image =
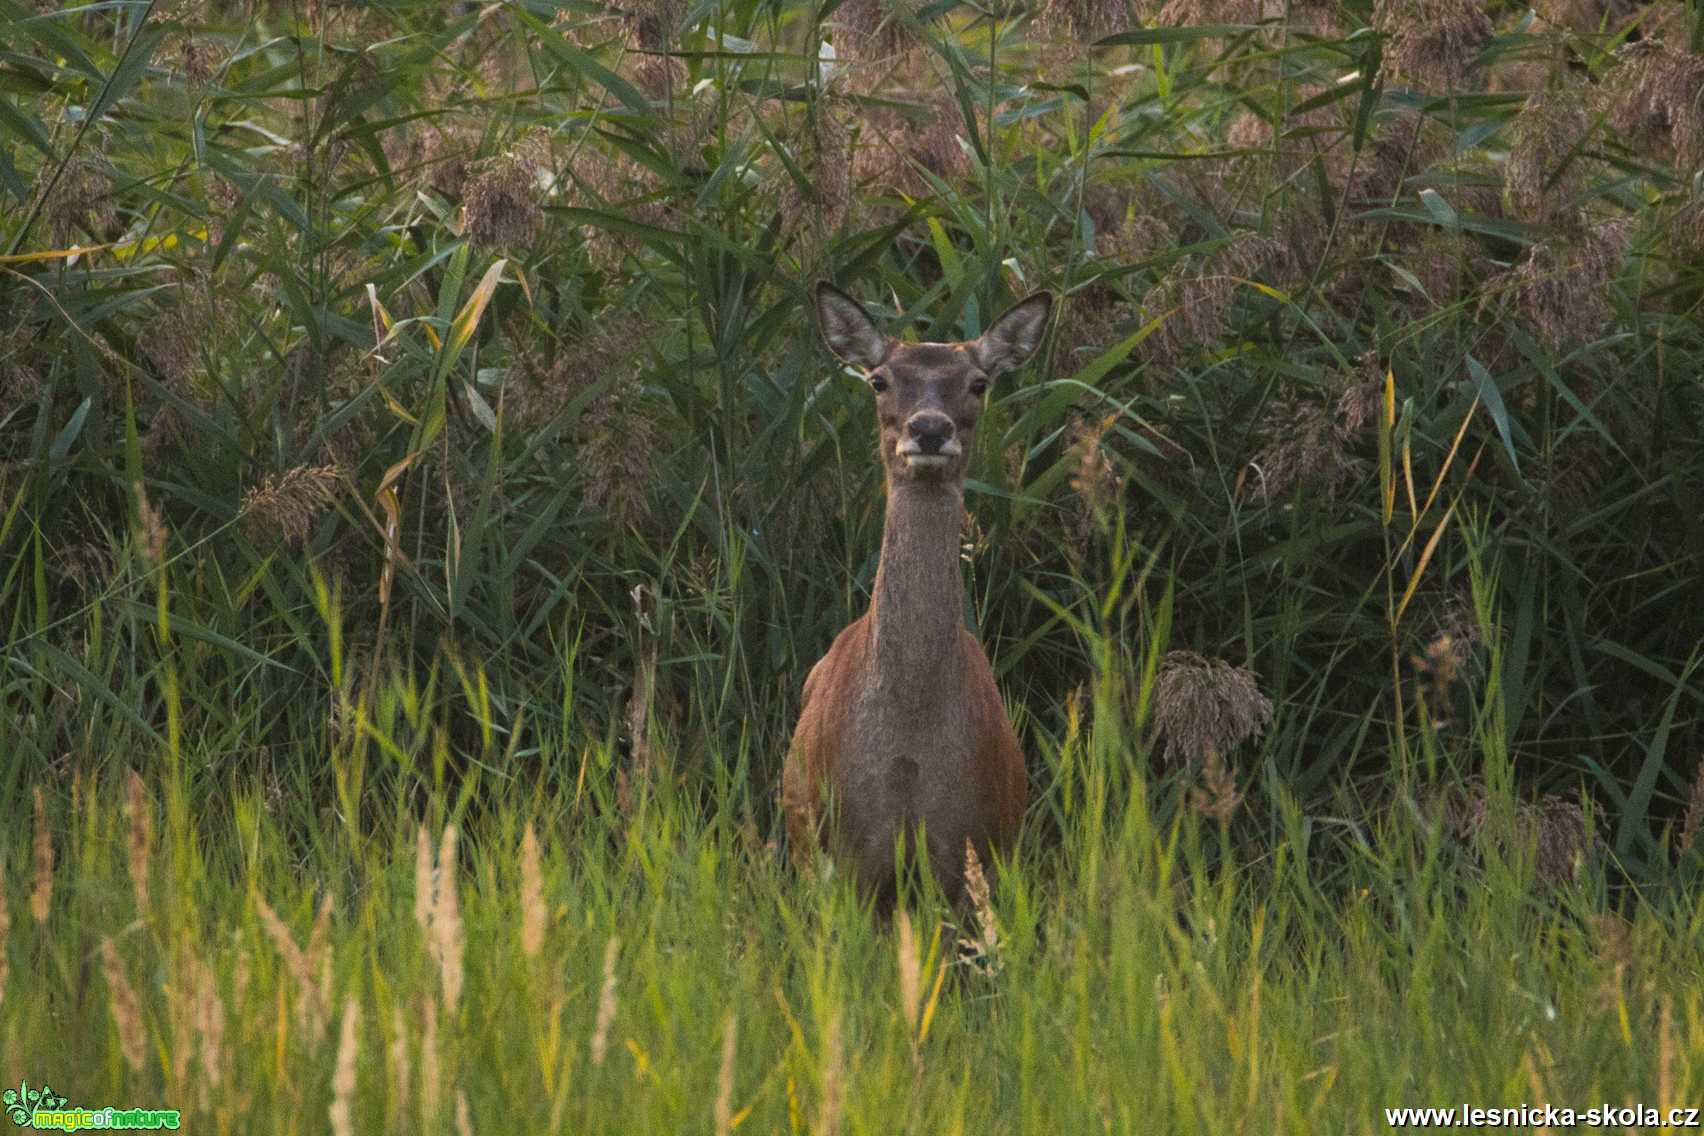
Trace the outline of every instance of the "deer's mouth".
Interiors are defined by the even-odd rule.
[[[897,453],[912,471],[938,470],[945,468],[962,454],[962,447],[956,439],[948,438],[929,450],[913,438],[900,443]]]

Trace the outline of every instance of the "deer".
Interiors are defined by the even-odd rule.
[[[1026,806],[1027,778],[1024,760],[984,649],[964,621],[960,552],[966,468],[975,427],[994,380],[1030,359],[1040,342],[1054,305],[1051,294],[1039,291],[1017,302],[968,343],[906,343],[882,334],[859,302],[826,281],[813,294],[822,338],[835,358],[860,372],[875,401],[886,502],[880,555],[869,608],[841,631],[804,681],[801,710],[783,768],[781,799],[790,854],[797,866],[808,869],[818,849],[849,865],[860,890],[885,912],[895,900],[897,875],[921,854],[950,902],[963,902],[967,842],[984,864],[1012,853]]]

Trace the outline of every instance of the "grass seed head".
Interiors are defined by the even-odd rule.
[[[1203,763],[1198,784],[1191,788],[1189,796],[1190,805],[1197,812],[1226,825],[1244,797],[1236,785],[1235,775],[1217,750],[1209,750]]]
[[[971,945],[971,961],[986,974],[991,975],[1000,969],[998,922],[992,904],[991,889],[974,844],[968,837],[965,843],[964,884],[966,897],[970,900],[978,926],[978,936]]]
[[[149,876],[153,837],[153,812],[141,779],[134,770],[130,770],[127,777],[126,796],[126,811],[128,823],[127,862],[138,911],[145,915],[149,909]]]

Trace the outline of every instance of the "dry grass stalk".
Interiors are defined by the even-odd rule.
[[[322,898],[304,955],[310,973],[317,978],[320,1004],[329,1014],[332,989],[331,974],[330,921],[334,906],[334,899],[329,893]]]
[[[415,871],[414,917],[423,932],[430,932],[433,901],[433,874],[432,855],[426,830],[424,824],[420,824],[417,829]]]
[[[721,1059],[718,1077],[718,1090],[714,1105],[714,1123],[716,1136],[729,1136],[733,1128],[733,1113],[732,1106],[735,1065],[737,1053],[737,1016],[729,1011],[724,1022]]]
[[[268,533],[280,535],[286,544],[295,547],[304,543],[310,534],[313,523],[335,501],[339,469],[335,464],[294,467],[280,475],[269,475],[245,493],[240,504],[240,516],[249,532],[257,538]]]
[[[225,1007],[219,995],[216,976],[205,962],[192,954],[189,958],[187,968],[189,994],[193,1002],[193,1021],[199,1044],[199,1056],[205,1089],[217,1091],[223,1082],[224,1060]]]
[[[4,856],[0,854],[0,1005],[3,1005],[9,973],[7,946],[11,925],[11,918],[7,899],[5,882],[7,874]]]
[[[32,789],[34,809],[33,847],[34,877],[30,900],[31,916],[37,924],[45,924],[50,914],[54,880],[54,852],[43,790],[38,786]]]
[[[841,1038],[841,1023],[838,1007],[832,1012],[827,1024],[823,1057],[821,1110],[816,1131],[824,1136],[837,1136],[841,1122],[844,1055]]]
[[[329,1010],[309,957],[297,944],[287,926],[261,895],[256,894],[255,901],[263,927],[284,961],[285,966],[300,990],[299,1012],[306,1020],[310,1036],[316,1045],[323,1037]]]
[[[1690,851],[1704,822],[1704,755],[1701,754],[1684,816],[1679,841],[1679,847],[1682,853]],[[4,941],[3,923],[0,923],[0,941]],[[0,917],[3,917],[3,908],[0,908]]]
[[[548,912],[544,900],[539,861],[539,848],[534,827],[530,821],[524,831],[521,850],[521,945],[525,957],[536,957],[542,947],[548,920]]]
[[[920,1010],[922,979],[917,940],[908,914],[902,907],[897,914],[896,938],[900,984],[901,1012],[906,1023],[909,1037],[915,1041]]]
[[[138,995],[127,979],[122,960],[110,938],[102,938],[102,951],[103,970],[108,988],[111,1012],[119,1034],[121,1054],[132,1070],[139,1072],[144,1065],[146,1037]]]
[[[149,873],[153,835],[153,812],[140,776],[132,769],[128,774],[126,792],[126,810],[128,823],[127,862],[138,911],[145,915],[149,909]]]
[[[402,1109],[409,1096],[412,1072],[409,1051],[409,1040],[403,1011],[400,1005],[393,1007],[390,1034],[387,1046],[386,1066],[388,1077],[388,1114],[393,1128],[398,1127]]]
[[[356,1089],[357,1041],[361,1011],[357,998],[352,994],[347,997],[344,1007],[332,1083],[333,1099],[328,1111],[333,1136],[351,1136],[354,1131],[352,1116],[353,1097]]]
[[[427,999],[425,1004],[421,1056],[420,1105],[419,1131],[433,1131],[436,1127],[442,1093],[440,1058],[438,1050],[438,1009],[436,1000]]]
[[[440,987],[445,1009],[453,1014],[458,1004],[463,982],[464,938],[459,906],[459,886],[457,880],[457,829],[449,824],[442,834],[434,882],[430,921],[429,949],[439,969]]]
[[[603,963],[603,981],[599,999],[595,1025],[590,1044],[590,1052],[594,1066],[601,1066],[606,1056],[609,1034],[617,1011],[616,972],[615,968],[619,950],[619,938],[613,935],[607,940]]]
[[[458,1087],[456,1092],[455,1111],[455,1123],[458,1136],[473,1136],[470,1109],[464,1090]]]

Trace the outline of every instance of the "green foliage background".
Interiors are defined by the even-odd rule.
[[[651,708],[677,773],[707,785],[717,764],[762,817],[804,671],[868,594],[882,507],[865,398],[826,364],[802,302],[810,281],[832,277],[916,337],[970,337],[1013,295],[1045,286],[1066,299],[1043,358],[994,397],[971,492],[970,611],[1031,738],[1058,737],[1065,694],[1093,678],[1083,627],[1108,630],[1126,655],[1147,637],[1252,667],[1284,711],[1246,775],[1315,801],[1388,768],[1415,716],[1409,659],[1444,632],[1481,675],[1488,638],[1502,644],[1503,734],[1523,784],[1596,800],[1629,864],[1656,856],[1697,757],[1704,547],[1700,364],[1699,15],[1690,3],[1599,11],[1467,5],[1170,4],[1157,13],[1065,0],[1031,9],[729,3],[619,10],[589,5],[113,4],[62,12],[7,1],[1,161],[7,338],[1,352],[6,736],[0,795],[11,800],[35,769],[157,749],[168,730],[219,733],[223,761],[191,778],[209,794],[232,773],[283,777],[323,794],[324,764],[291,757],[336,745],[337,710],[393,670],[423,684],[453,767],[571,771],[578,742],[631,735],[629,708]],[[350,665],[331,675],[314,574],[337,595]],[[1165,577],[1163,630],[1129,603],[1128,570],[1146,564]],[[168,660],[210,697],[170,722],[158,680]],[[475,729],[453,677],[477,660],[496,735]],[[1467,550],[1476,540],[1492,574],[1490,625],[1467,600]],[[1143,706],[1128,764],[1147,769]],[[1473,753],[1442,739],[1469,775]]]

